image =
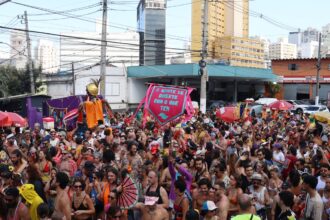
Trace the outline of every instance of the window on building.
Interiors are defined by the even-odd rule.
[[[298,69],[298,65],[296,64],[289,64],[288,67],[289,70],[293,70],[293,71]]]
[[[110,96],[119,96],[120,94],[120,83],[109,83],[110,90],[109,93]]]

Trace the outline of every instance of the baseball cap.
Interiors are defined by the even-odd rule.
[[[217,209],[217,207],[213,201],[207,200],[209,201],[205,201],[202,206],[202,210],[205,211],[212,211]]]
[[[144,204],[147,206],[151,206],[156,204],[159,198],[160,197],[145,196],[145,200]]]

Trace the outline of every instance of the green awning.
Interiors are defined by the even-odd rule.
[[[198,64],[174,64],[170,65],[166,65],[144,66],[134,66],[128,67],[128,77],[135,78],[175,77],[195,77],[199,76],[199,68]],[[210,77],[234,78],[243,79],[252,79],[270,81],[277,81],[278,76],[272,73],[271,69],[254,68],[244,67],[230,66],[211,64],[207,64],[207,70]]]

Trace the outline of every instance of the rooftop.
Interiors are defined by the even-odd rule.
[[[128,77],[135,78],[175,77],[199,77],[199,65],[192,63],[190,64],[179,64],[165,65],[143,66],[131,66],[127,68],[127,73]],[[276,81],[278,77],[274,74],[273,74],[271,69],[255,68],[242,67],[221,65],[213,64],[207,64],[207,70],[210,77],[231,78],[248,79],[252,79],[268,81]]]

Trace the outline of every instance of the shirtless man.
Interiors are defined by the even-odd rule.
[[[137,204],[134,208],[140,210],[142,215],[142,220],[167,220],[169,219],[169,215],[166,209],[163,208],[162,205],[157,205],[157,200],[158,202],[159,197],[157,197],[157,193],[155,192],[150,192],[149,191],[145,197],[145,201],[143,205],[143,203],[137,203]]]
[[[202,179],[198,181],[198,188],[193,190],[193,197],[192,195],[193,201],[193,208],[198,210],[201,211],[202,206],[205,201],[209,200],[209,191],[211,188],[211,183],[209,179],[205,178]]]
[[[217,207],[218,207],[217,211],[217,215],[219,218],[220,219],[227,219],[228,212],[229,208],[229,200],[227,196],[225,194],[225,184],[222,182],[216,182],[213,187],[213,188],[215,191],[215,196],[214,201]]]
[[[20,201],[19,200],[19,191],[17,188],[13,187],[10,187],[6,189],[4,193],[4,197],[6,204],[8,208],[8,213],[6,219],[21,220],[28,220],[30,219],[29,210],[25,204]]]
[[[56,175],[56,187],[57,195],[55,199],[55,209],[53,215],[55,215],[58,213],[62,213],[65,217],[66,220],[71,220],[71,206],[70,199],[66,190],[66,188],[69,182],[69,178],[67,174],[63,172],[58,172]]]

